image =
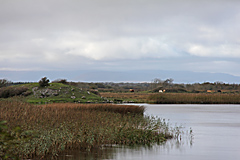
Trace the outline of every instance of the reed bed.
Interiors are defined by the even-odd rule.
[[[94,148],[100,148],[104,145],[113,144],[121,144],[128,145],[160,143],[166,141],[166,139],[173,137],[168,125],[160,119],[143,116],[144,107],[134,106],[106,104],[74,104],[70,103],[58,104],[34,105],[19,101],[0,101],[0,121],[7,120],[8,130],[9,133],[13,134],[13,127],[20,126],[23,131],[21,133],[23,137],[27,133],[32,133],[32,138],[25,141],[18,140],[17,146],[13,147],[10,153],[14,153],[18,157],[22,159],[31,158],[38,158],[51,155],[56,157],[58,153],[68,149],[73,149],[90,150]],[[3,152],[1,149],[0,153]]]
[[[164,94],[159,93],[157,94],[155,94],[149,95],[148,100],[149,103],[164,104],[240,104],[240,94],[235,94],[227,93],[229,94],[217,93],[162,93]]]

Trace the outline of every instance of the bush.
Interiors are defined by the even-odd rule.
[[[180,88],[178,89],[166,89],[166,92],[173,93],[182,93],[187,92],[187,90]]]
[[[27,87],[3,87],[5,88],[0,88],[0,98],[6,98],[15,96],[24,95],[25,95],[25,94],[28,89]],[[30,91],[27,93],[28,95],[32,93],[33,92],[29,93]]]
[[[58,79],[51,82],[56,83],[68,84],[67,80],[65,79]]]
[[[49,86],[49,81],[50,83],[49,79],[46,78],[48,77],[43,77],[39,82],[40,87],[42,87]]]
[[[9,86],[11,82],[5,79],[0,79],[0,88],[3,87]]]
[[[7,159],[5,160],[14,159],[20,159],[16,156],[15,152],[16,154],[15,150],[21,147],[21,143],[26,144],[29,142],[27,141],[33,138],[33,136],[32,131],[24,131],[18,126],[17,126],[14,128],[9,130],[6,124],[6,121],[0,121],[0,145],[1,143],[0,152],[0,159]]]

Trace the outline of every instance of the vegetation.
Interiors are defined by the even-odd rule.
[[[49,81],[50,83],[49,79],[46,78],[48,77],[43,77],[39,82],[40,87],[44,87],[49,86]]]
[[[9,86],[11,87],[6,87],[0,88],[0,98],[7,98],[15,96],[23,95],[26,96],[32,93],[26,91],[28,91],[28,88],[23,86],[17,87]]]
[[[113,102],[117,102],[130,103],[146,103],[148,102],[148,98],[151,94],[152,95],[156,93],[140,92],[132,92],[134,93],[128,92],[119,93],[105,92],[100,92],[100,94],[103,98],[104,97]]]
[[[233,104],[239,104],[240,84],[226,84],[222,82],[216,82],[212,83],[208,82],[191,84],[175,84],[172,79],[161,80],[156,78],[150,83],[111,83],[113,82],[97,83],[69,82],[65,79],[58,79],[51,82],[50,84],[48,79],[44,76],[38,83],[18,82],[14,83],[4,79],[0,81],[3,85],[0,89],[0,98],[7,98],[17,96],[21,96],[26,102],[38,104],[69,102],[80,103],[155,103],[196,103],[198,104],[203,103],[224,104],[228,103]]]
[[[0,79],[0,89],[1,87],[5,87],[9,85],[10,85],[11,82],[6,79]]]
[[[30,83],[26,84],[22,84],[5,87],[0,88],[0,98],[7,98],[17,96],[21,96],[22,100],[26,101],[26,102],[38,104],[53,103],[67,102],[82,103],[95,103],[97,102],[102,103],[106,103],[107,99],[102,98],[99,96],[97,91],[93,90],[87,90],[71,85],[60,83],[49,83],[49,86],[45,87],[40,87],[38,83]]]
[[[16,149],[18,149],[22,146],[19,145],[22,143],[27,143],[28,140],[32,138],[34,134],[30,131],[22,131],[20,127],[18,126],[14,128],[11,130],[7,130],[8,128],[6,124],[6,121],[0,121],[0,158],[3,159],[18,159],[18,158],[15,153]]]
[[[83,150],[90,150],[93,148],[100,148],[104,145],[109,144],[123,144],[128,145],[143,144],[162,143],[173,136],[166,121],[152,117],[143,117],[144,107],[134,106],[106,104],[83,104],[65,103],[41,105],[35,105],[16,100],[2,100],[0,104],[0,120],[6,120],[8,128],[4,133],[13,134],[13,131],[16,126],[20,126],[23,131],[31,130],[32,135],[36,135],[25,141],[19,139],[15,139],[17,146],[11,148],[11,154],[22,159],[42,157],[49,155],[57,156],[58,153],[67,149],[72,149],[77,148]],[[6,150],[3,150],[1,145],[1,154],[6,156]],[[21,132],[23,137],[26,133]],[[1,139],[1,144],[3,143],[3,139]]]
[[[149,103],[164,104],[240,104],[240,94],[235,94],[231,93],[227,94],[215,93],[167,93],[161,94],[153,94],[148,97],[148,101]]]

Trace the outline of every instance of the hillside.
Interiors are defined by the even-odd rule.
[[[23,100],[30,103],[40,104],[49,103],[66,102],[87,103],[103,102],[107,102],[107,100],[100,97],[97,92],[93,90],[91,91],[80,88],[75,86],[59,83],[49,83],[49,86],[45,87],[40,87],[38,83],[31,83],[27,84],[24,84],[6,87],[0,89],[0,97],[3,98],[7,98],[15,96],[22,96]]]

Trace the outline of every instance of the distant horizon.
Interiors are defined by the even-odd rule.
[[[156,78],[163,80],[170,78],[174,79],[173,83],[183,83],[188,84],[210,82],[210,83],[219,82],[228,83],[230,84],[235,83],[240,84],[240,76],[236,76],[228,74],[222,73],[195,72],[185,71],[178,71],[156,70],[139,70],[119,71],[89,70],[77,70],[75,71],[0,71],[0,79],[6,79],[13,82],[38,82],[42,77],[46,77],[52,81],[59,79],[66,79],[67,81],[78,82],[96,83],[98,82],[131,83],[143,83],[141,82],[151,83],[152,80]]]

